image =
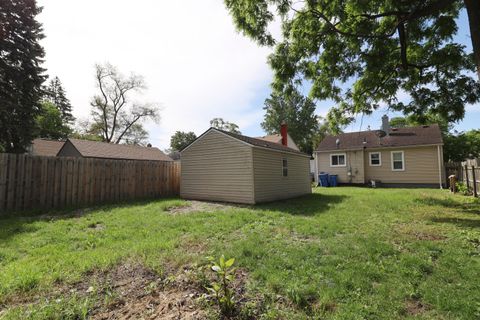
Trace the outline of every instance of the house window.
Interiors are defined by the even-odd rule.
[[[392,164],[392,171],[404,171],[405,169],[404,152],[402,151],[393,151],[391,152]]]
[[[288,162],[286,158],[283,158],[282,161],[282,173],[284,177],[287,177],[288,175]]]
[[[346,154],[344,153],[340,154],[331,154],[330,157],[330,166],[333,167],[345,167],[346,165]]]
[[[370,162],[370,166],[381,166],[381,153],[379,152],[372,152],[370,153],[369,154]]]

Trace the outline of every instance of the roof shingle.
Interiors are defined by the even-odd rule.
[[[262,139],[254,138],[221,130],[219,129],[213,128],[213,129],[228,135],[232,137],[247,143],[253,146],[262,147],[280,151],[295,153],[307,156],[310,156],[302,152],[280,144],[273,142],[267,141]]]
[[[83,157],[94,158],[120,159],[129,160],[140,160],[163,161],[172,161],[172,159],[166,155],[159,149],[155,147],[145,147],[134,145],[117,144],[93,141],[74,139],[68,139],[80,153]]]
[[[64,144],[66,142],[62,141],[52,140],[37,138],[39,139],[34,139],[32,143],[32,153],[33,155],[44,156],[51,156],[55,157]]]
[[[319,145],[316,151],[326,151],[368,148],[396,147],[422,145],[430,145],[443,144],[442,134],[438,125],[433,123],[433,125],[401,128],[392,128],[387,136],[384,131],[378,130],[344,133],[334,136],[326,136]],[[339,144],[336,143],[338,138]]]

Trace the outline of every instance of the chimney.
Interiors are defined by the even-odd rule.
[[[284,122],[282,122],[280,131],[282,139],[282,145],[287,146],[288,144],[288,140],[287,136],[288,128],[287,124]]]
[[[387,115],[383,115],[382,120],[382,125],[381,130],[384,131],[387,136],[389,135],[390,130],[389,117]]]

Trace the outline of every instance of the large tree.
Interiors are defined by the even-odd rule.
[[[149,119],[157,122],[159,118],[159,108],[155,105],[148,103],[139,103],[132,100],[131,93],[141,93],[146,87],[143,77],[135,74],[126,77],[122,74],[114,66],[107,64],[95,66],[95,76],[99,93],[94,96],[91,103],[93,120],[91,127],[90,133],[100,135],[103,141],[108,142],[117,143],[129,141],[134,134],[138,138],[138,134],[141,133],[141,140],[146,140],[146,133],[142,125],[143,122]]]
[[[174,135],[172,135],[170,141],[170,145],[171,151],[180,151],[194,141],[197,137],[194,132],[190,132],[176,131]]]
[[[36,117],[36,135],[42,138],[55,139],[55,140],[67,138],[72,131],[68,125],[64,121],[61,113],[57,106],[52,103],[48,101],[44,101],[41,105],[42,109],[40,114]]]
[[[239,129],[239,126],[234,123],[226,121],[222,118],[215,118],[210,121],[210,125],[211,127],[230,132],[238,134],[242,134],[241,133]]]
[[[55,105],[59,110],[61,114],[62,120],[66,125],[72,125],[76,118],[72,114],[72,106],[69,100],[66,96],[65,91],[60,80],[57,76],[50,80],[49,84],[44,88],[45,94],[45,99]]]
[[[265,102],[264,110],[267,112],[261,125],[264,130],[269,134],[278,134],[281,126],[282,122],[286,122],[288,126],[288,131],[290,135],[299,147],[301,151],[311,154],[313,147],[313,140],[319,128],[319,118],[315,114],[316,105],[311,99],[306,98],[294,89],[289,89],[289,93],[277,94],[272,94]]]
[[[480,158],[480,130],[470,130],[465,132],[454,132],[444,136],[444,160],[454,162],[460,162],[465,160],[469,158]]]
[[[334,105],[327,118],[337,128],[352,122],[354,114],[362,113],[369,114],[383,104],[406,113],[420,115],[428,111],[440,115],[449,121],[455,121],[464,118],[465,104],[479,102],[480,92],[480,83],[476,82],[474,58],[463,45],[454,41],[454,37],[458,30],[456,18],[467,3],[470,20],[478,19],[478,0],[435,0],[413,1],[381,0],[366,1],[350,0],[224,0],[238,29],[263,45],[275,45],[274,52],[268,60],[274,72],[273,89],[279,93],[292,81],[310,86],[310,97],[322,100],[332,99]],[[276,42],[269,30],[269,25],[277,17],[281,21],[283,35],[280,42]],[[472,39],[478,38],[478,22],[472,24]],[[399,94],[407,96],[406,101],[398,101]],[[474,43],[478,67],[478,46]]]
[[[24,152],[31,142],[35,133],[35,120],[41,109],[40,102],[42,95],[42,85],[45,79],[41,65],[44,55],[44,51],[39,42],[43,37],[41,24],[34,19],[41,11],[34,0],[1,0],[0,5],[0,140],[0,150],[8,152]]]

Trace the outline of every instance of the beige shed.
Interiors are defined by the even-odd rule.
[[[181,176],[181,188],[180,193],[182,198],[191,199],[228,202],[252,204],[290,198],[311,193],[311,183],[309,173],[309,162],[310,156],[281,144],[210,128],[181,152],[182,171]]]

